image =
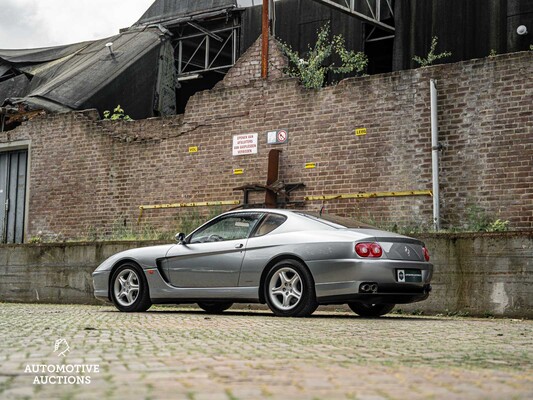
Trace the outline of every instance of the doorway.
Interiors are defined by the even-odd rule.
[[[0,243],[23,243],[24,239],[25,214],[28,153],[28,149],[23,149],[12,151],[0,152]]]

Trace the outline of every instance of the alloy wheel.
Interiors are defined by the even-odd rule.
[[[290,310],[296,307],[299,303],[302,296],[303,286],[301,277],[296,270],[290,267],[283,267],[276,271],[272,276],[269,282],[268,289],[268,294],[271,301],[279,310]]]
[[[116,300],[121,306],[128,307],[135,303],[139,294],[139,278],[137,274],[134,270],[128,268],[121,271],[120,272],[115,279],[114,284],[114,294]]]

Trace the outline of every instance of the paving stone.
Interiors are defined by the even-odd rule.
[[[120,313],[108,306],[0,304],[0,399],[36,398],[41,399],[210,399],[426,399],[430,398],[471,399],[533,399],[533,321],[523,320],[405,316],[392,315],[377,319],[365,319],[346,312],[319,312],[307,319],[278,318],[263,310],[249,311],[232,310],[222,315],[208,315],[189,308],[155,306],[147,313]],[[36,373],[25,373],[25,366],[35,364],[58,365],[79,363],[99,365],[99,373],[91,373],[89,384],[33,384]],[[56,341],[63,337],[71,348],[64,357],[54,350]],[[46,372],[38,375],[63,375]]]

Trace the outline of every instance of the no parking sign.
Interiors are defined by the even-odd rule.
[[[267,143],[270,144],[283,144],[287,142],[288,140],[288,130],[286,129],[277,129],[279,130],[275,130],[269,131],[267,133]]]

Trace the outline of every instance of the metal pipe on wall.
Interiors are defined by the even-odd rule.
[[[430,81],[431,127],[432,162],[432,181],[433,203],[433,225],[436,232],[440,229],[440,215],[439,192],[439,154],[440,146],[438,140],[438,130],[437,95],[436,80],[432,79]]]
[[[262,59],[261,68],[261,78],[266,79],[268,75],[268,53],[269,31],[269,0],[263,0],[262,19],[262,50],[261,61]]]

